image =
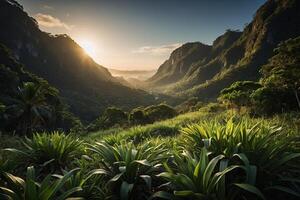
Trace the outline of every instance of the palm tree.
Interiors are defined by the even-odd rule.
[[[46,97],[47,91],[47,86],[42,83],[25,82],[22,88],[18,88],[18,98],[14,99],[14,103],[12,106],[13,110],[15,110],[16,114],[16,130],[22,134],[30,134],[35,129],[46,123],[46,119],[50,117],[51,113],[51,109],[49,105],[47,105]]]

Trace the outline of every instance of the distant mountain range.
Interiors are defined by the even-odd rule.
[[[264,5],[259,8],[254,17],[252,22],[248,24],[242,32],[229,30],[215,40],[212,45],[206,45],[199,42],[187,43],[172,52],[169,59],[160,66],[156,74],[147,80],[152,89],[168,94],[177,95],[185,97],[192,96],[197,96],[204,100],[215,99],[221,90],[236,81],[243,80],[258,80],[260,76],[259,71],[262,65],[266,63],[270,57],[274,54],[273,50],[281,42],[290,38],[294,38],[300,35],[300,0],[268,0]]]
[[[0,0],[0,42],[10,49],[15,59],[19,62],[25,65],[26,70],[47,80],[50,84],[59,89],[62,99],[70,106],[70,110],[85,121],[90,121],[94,119],[108,106],[114,105],[124,108],[132,108],[141,105],[149,105],[157,102],[154,97],[144,91],[131,88],[119,83],[118,79],[114,78],[106,68],[98,64],[90,57],[89,57],[79,45],[67,35],[51,35],[40,30],[35,19],[31,17],[24,11],[22,6],[13,0]]]
[[[113,75],[111,76],[123,77],[125,79],[137,79],[143,81],[141,80],[145,80],[151,77],[155,74],[157,70],[124,70],[108,68],[109,72]]]

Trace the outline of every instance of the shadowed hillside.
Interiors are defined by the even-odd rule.
[[[212,46],[207,47],[208,55],[204,56],[197,51],[192,59],[188,56],[193,49],[184,50],[185,45],[177,49],[171,54],[170,59],[160,66],[159,70],[153,77],[149,79],[150,84],[155,88],[171,94],[178,94],[184,96],[198,96],[203,99],[208,99],[215,98],[223,88],[228,87],[231,83],[241,80],[257,80],[259,77],[259,70],[273,54],[274,48],[281,42],[290,38],[294,38],[300,34],[300,2],[296,0],[272,0],[265,3],[256,13],[252,22],[246,26],[242,33],[235,31],[228,31],[214,41]],[[166,64],[173,60],[183,59],[180,63],[188,63],[185,67],[186,70],[181,73],[175,73],[177,77],[172,79],[166,78],[171,76],[165,71],[176,71],[178,67],[177,63]],[[175,58],[173,53],[182,51],[184,55],[177,55]]]
[[[12,51],[13,55],[17,60],[25,65],[27,70],[47,80],[51,84],[60,90],[61,95],[66,103],[70,105],[71,111],[85,120],[89,121],[93,119],[105,108],[110,105],[114,105],[129,108],[139,105],[146,105],[154,102],[154,98],[150,95],[143,91],[129,88],[117,82],[119,81],[114,79],[106,68],[94,62],[75,41],[66,35],[51,35],[40,30],[36,21],[26,13],[20,5],[14,1],[1,0],[0,3],[0,25],[5,31],[0,31],[0,42],[4,44]]]

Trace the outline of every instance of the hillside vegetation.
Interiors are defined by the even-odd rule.
[[[58,132],[34,134],[32,138],[25,139],[24,144],[20,143],[18,138],[6,138],[8,142],[3,144],[1,171],[1,181],[0,195],[6,199],[12,198],[63,199],[70,197],[78,197],[88,199],[221,199],[299,199],[299,184],[300,177],[299,168],[300,155],[299,136],[299,116],[286,115],[276,116],[271,119],[244,117],[237,115],[233,111],[213,113],[202,110],[197,112],[185,114],[172,119],[155,123],[151,125],[133,127],[123,131],[115,130],[94,133],[86,136],[67,135]],[[51,177],[47,174],[60,174]]]
[[[246,80],[257,81],[260,77],[259,71],[262,65],[266,64],[269,58],[274,55],[273,51],[280,42],[299,36],[300,32],[300,16],[299,12],[300,8],[300,2],[296,0],[270,0],[258,9],[251,23],[246,26],[242,32],[229,30],[215,40],[211,46],[198,43],[187,43],[175,50],[167,61],[160,66],[156,74],[151,78],[148,81],[152,89],[174,95],[185,96],[196,96],[204,100],[216,99],[220,91],[236,81]]]
[[[51,35],[40,30],[36,21],[23,10],[22,6],[13,0],[0,0],[0,27],[4,28],[0,33],[0,42],[10,49],[14,58],[25,66],[26,70],[46,80],[53,86],[59,89],[63,102],[69,105],[71,111],[85,122],[90,122],[94,119],[109,106],[119,106],[125,108],[133,108],[137,105],[148,105],[156,103],[154,96],[149,94],[144,91],[127,87],[120,83],[118,79],[114,78],[106,68],[98,64],[89,56],[84,51],[74,40],[67,35]]]

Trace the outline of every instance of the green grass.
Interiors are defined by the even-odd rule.
[[[87,135],[65,135],[61,133],[42,133],[26,139],[13,136],[4,136],[3,140],[6,144],[1,144],[2,148],[15,148],[8,151],[2,151],[0,163],[0,198],[7,199],[13,198],[16,193],[19,199],[25,199],[26,194],[35,194],[39,191],[53,191],[52,199],[56,199],[62,196],[66,196],[89,199],[122,199],[126,200],[145,199],[172,199],[176,200],[195,199],[222,200],[285,199],[298,199],[300,195],[300,154],[299,113],[292,113],[275,116],[271,118],[256,118],[245,115],[241,115],[229,110],[216,113],[204,109],[200,111],[183,114],[174,118],[143,126],[137,126],[125,129],[116,128]],[[48,189],[45,184],[54,186]],[[25,173],[28,166],[29,174]],[[55,185],[61,189],[55,190]]]
[[[192,113],[183,114],[171,119],[166,120],[147,125],[141,126],[136,126],[123,130],[119,128],[102,131],[91,133],[84,137],[85,141],[105,140],[111,143],[117,143],[123,140],[132,141],[135,143],[140,143],[150,138],[162,137],[175,136],[179,134],[179,130],[183,127],[187,126],[189,124],[196,123],[204,119],[208,119],[213,117],[213,114],[204,113],[200,112],[190,112]]]

